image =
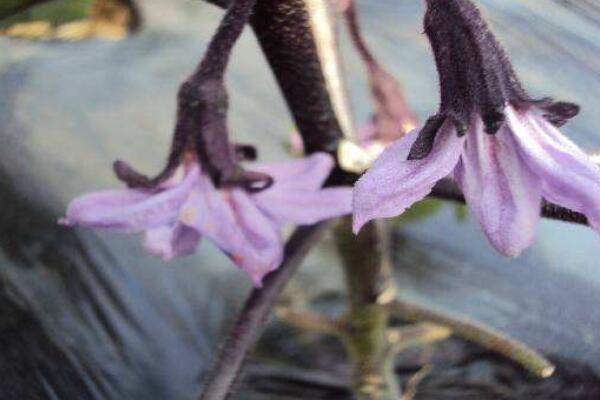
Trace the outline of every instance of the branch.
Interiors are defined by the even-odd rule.
[[[228,336],[223,344],[214,367],[205,384],[200,400],[221,400],[227,398],[236,382],[243,362],[249,350],[255,343],[264,326],[277,298],[304,258],[310,250],[320,239],[326,230],[332,225],[333,221],[329,221],[298,228],[285,245],[285,257],[280,267],[265,278],[263,287],[252,291]]]
[[[304,0],[262,0],[257,3],[251,22],[262,49],[281,89],[303,139],[306,152],[326,151],[335,156],[339,140],[344,136],[336,116],[323,72],[314,33],[311,27],[309,14]]]
[[[208,79],[222,80],[233,48],[240,36],[244,27],[249,19],[257,0],[236,0],[231,3],[216,32],[212,38],[209,44],[205,54],[198,68],[189,80],[210,80]]]
[[[589,225],[587,217],[585,215],[543,200],[541,211],[541,215],[546,218],[556,220],[584,225]],[[465,199],[464,196],[454,181],[449,178],[445,178],[437,183],[429,196],[435,198],[454,201],[460,203],[465,203]]]
[[[408,322],[428,322],[444,326],[450,329],[458,336],[480,345],[485,348],[499,353],[516,362],[537,376],[545,379],[554,373],[555,368],[548,360],[524,344],[480,323],[464,318],[453,317],[417,304],[399,300],[389,304],[390,311],[398,318]]]

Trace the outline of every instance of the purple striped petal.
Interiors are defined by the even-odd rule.
[[[144,243],[145,248],[152,254],[161,257],[167,262],[175,257],[193,254],[196,250],[200,242],[201,236],[196,230],[182,224],[177,223],[174,227],[160,227],[146,231]]]
[[[417,137],[418,130],[413,131],[387,148],[374,163],[371,169],[364,174],[354,187],[353,198],[354,219],[353,224],[353,230],[357,233],[365,223],[376,218],[385,218],[400,215],[409,207],[417,201],[423,199],[431,190],[437,181],[451,173],[457,163],[464,146],[464,137],[460,138],[456,135],[455,130],[447,123],[440,129],[432,150],[428,156],[421,160],[407,160],[410,149]]]
[[[236,264],[249,274],[255,286],[260,287],[265,275],[278,268],[283,258],[283,246],[280,229],[277,225],[259,210],[248,194],[240,190],[234,190],[231,194],[231,205],[237,221],[239,237],[227,244],[229,248],[228,253],[232,254],[232,258]]]
[[[537,223],[539,219],[539,209],[541,201],[541,186],[537,177],[519,155],[516,144],[506,125],[495,135],[485,134],[482,121],[478,119],[475,124],[476,131],[469,132],[464,155],[456,169],[455,175],[464,194],[469,208],[479,222],[492,245],[502,254],[508,256],[516,256],[533,243]]]
[[[600,167],[592,161],[590,157],[552,125],[539,116],[531,112],[521,114],[509,107],[506,112],[511,129],[519,145],[522,157],[542,182],[543,195],[547,200],[585,214],[593,228],[600,231]]]
[[[87,194],[73,200],[68,206],[65,218],[59,221],[63,224],[72,226],[77,225],[101,228],[108,228],[125,232],[134,232],[166,225],[171,225],[175,222],[179,209],[186,199],[194,183],[199,177],[199,172],[197,168],[191,170],[181,182],[175,186],[158,192],[139,190],[111,190]]]

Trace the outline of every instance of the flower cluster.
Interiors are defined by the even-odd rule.
[[[149,179],[124,163],[116,163],[116,173],[130,188],[88,194],[74,200],[69,206],[61,224],[106,228],[124,232],[145,232],[145,246],[152,253],[167,259],[193,253],[203,236],[212,241],[249,275],[256,286],[260,286],[265,275],[279,266],[283,257],[282,229],[287,224],[309,224],[352,213],[356,233],[369,220],[397,216],[430,193],[436,182],[448,176],[453,177],[462,191],[468,205],[492,245],[504,256],[517,256],[533,242],[543,199],[586,215],[592,227],[600,231],[600,166],[557,129],[578,113],[578,105],[547,99],[535,100],[526,93],[505,53],[471,0],[426,0],[425,30],[433,50],[440,79],[440,108],[423,126],[392,143],[413,120],[395,81],[374,59],[362,40],[352,2],[340,2],[340,7],[347,11],[352,33],[369,70],[373,92],[378,106],[373,124],[359,132],[359,143],[347,150],[369,155],[382,154],[356,183],[353,193],[350,187],[322,187],[334,167],[334,159],[327,153],[315,153],[305,158],[255,166],[254,171],[244,171],[237,162],[255,158],[255,150],[250,146],[230,146],[226,124],[227,94],[221,77],[229,55],[217,53],[224,48],[217,41],[226,39],[229,52],[236,37],[217,34],[207,56],[197,72],[180,89],[178,120],[171,153],[166,168],[157,178]],[[241,4],[242,16],[234,33],[238,36],[253,7]],[[221,28],[225,32],[232,27],[224,24]],[[344,165],[343,150],[339,162]],[[295,147],[302,148],[299,138]]]

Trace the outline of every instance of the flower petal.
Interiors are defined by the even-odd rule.
[[[65,218],[59,221],[63,224],[115,229],[119,231],[132,232],[154,228],[164,225],[170,225],[175,222],[179,209],[186,199],[194,183],[198,178],[200,171],[196,168],[191,170],[179,184],[171,188],[157,192],[133,189],[127,190],[111,190],[87,194],[73,200],[68,206]]]
[[[352,189],[349,187],[329,188],[316,190],[278,190],[281,188],[276,187],[271,190],[257,193],[251,196],[262,211],[270,217],[279,225],[290,223],[304,225],[314,224],[320,221],[349,214],[352,212]]]
[[[238,225],[237,233],[241,233],[240,240],[232,243],[230,252],[235,263],[249,274],[254,283],[258,287],[262,285],[262,280],[266,274],[278,268],[283,258],[283,246],[280,229],[273,221],[263,214],[247,193],[240,190],[234,190],[231,194],[231,203]]]
[[[315,190],[321,187],[329,175],[334,166],[334,160],[328,153],[315,153],[307,157],[289,160],[281,162],[265,164],[254,164],[251,169],[268,174],[274,179],[274,183],[272,187],[263,192],[267,192],[271,190],[275,187],[279,190],[291,190],[295,189],[308,190]]]
[[[167,261],[179,256],[183,256],[193,254],[196,250],[202,236],[194,229],[182,224],[177,224],[173,227],[160,227],[146,231],[144,245],[150,253],[160,257]]]
[[[402,213],[414,203],[427,195],[438,180],[448,175],[454,168],[464,147],[464,138],[459,138],[449,123],[445,123],[438,133],[432,150],[428,156],[420,160],[407,160],[410,149],[417,137],[419,130],[414,130],[403,138],[388,147],[374,163],[371,169],[364,174],[355,185],[353,195],[353,207],[354,213],[353,230],[357,233],[365,223],[376,218],[384,218],[396,216]]]
[[[541,186],[538,178],[521,158],[517,150],[517,145],[513,139],[510,130],[505,126],[493,136],[485,133],[482,121],[478,119],[474,125],[476,130],[469,132],[464,154],[454,174],[464,194],[469,208],[480,223],[489,241],[502,254],[508,256],[517,256],[527,247],[531,245],[535,237],[536,226],[539,219],[539,211],[541,200]]]
[[[600,231],[600,167],[592,161],[590,157],[568,138],[562,135],[557,128],[532,112],[523,115],[509,108],[506,112],[511,129],[520,146],[522,157],[542,181],[543,195],[547,200],[585,214],[593,228]]]
[[[182,208],[179,220],[184,224],[196,230],[207,237],[229,256],[235,264],[249,274],[255,286],[260,286],[264,275],[279,266],[283,256],[283,246],[280,233],[274,222],[265,216],[252,201],[247,193],[239,189],[223,190],[217,190],[208,177],[202,176],[201,184],[197,185],[186,203]]]

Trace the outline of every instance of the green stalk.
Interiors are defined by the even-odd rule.
[[[388,255],[388,247],[383,224],[379,222],[373,222],[366,225],[358,236],[352,235],[350,218],[343,218],[336,229],[336,238],[338,247],[343,260],[343,266],[347,282],[349,307],[346,319],[347,332],[343,337],[352,360],[352,386],[357,400],[398,400],[401,393],[393,368],[394,353],[388,334],[389,310],[381,304],[393,300],[394,285],[391,275],[390,261]]]

